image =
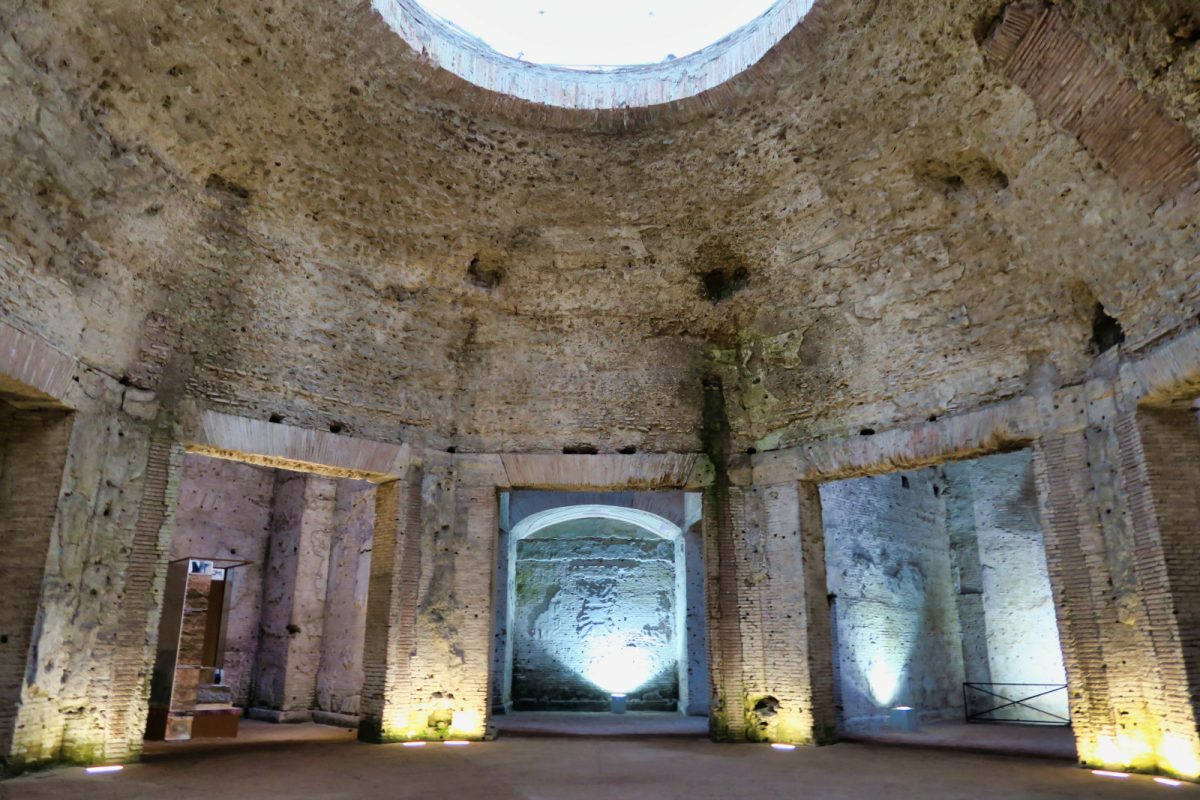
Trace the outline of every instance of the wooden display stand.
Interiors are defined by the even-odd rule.
[[[230,689],[221,683],[231,570],[248,562],[188,557],[169,563],[159,633],[159,644],[152,680],[146,739],[176,741],[202,737],[236,737],[242,709],[232,706]]]

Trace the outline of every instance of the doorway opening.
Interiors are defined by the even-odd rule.
[[[497,561],[492,702],[496,729],[508,733],[582,735],[630,733],[700,735],[706,731],[710,695],[706,643],[700,493],[677,491],[633,492],[579,492],[518,490],[500,495],[500,544]]]
[[[148,744],[146,753],[153,756],[184,740],[212,746],[215,739],[232,742],[353,740],[363,683],[363,651],[376,487],[368,482],[265,467],[189,453],[184,461],[179,502],[168,557],[170,561],[152,690],[148,739],[167,741],[167,745]]]
[[[1022,450],[897,474],[841,480],[820,486],[826,542],[827,575],[834,643],[835,697],[842,738],[1074,757],[1064,667],[1039,518],[1030,451]]]

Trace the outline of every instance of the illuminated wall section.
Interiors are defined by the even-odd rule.
[[[515,568],[515,597],[513,671],[513,702],[515,710],[607,710],[612,693],[626,693],[630,710],[675,710],[679,697],[676,604],[675,543],[637,526],[607,519],[576,519],[546,528],[518,541]]]
[[[906,705],[917,708],[925,719],[961,719],[963,668],[961,645],[962,635],[955,604],[943,490],[945,483],[935,469],[918,472],[847,480],[823,485],[820,490],[826,538],[827,578],[833,601],[837,648],[835,663],[839,681],[842,725],[850,731],[880,724],[891,706]]]

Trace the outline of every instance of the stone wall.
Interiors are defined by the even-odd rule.
[[[835,662],[839,678],[842,723],[850,730],[877,724],[891,706],[908,705],[918,709],[924,719],[953,719],[961,716],[963,670],[960,627],[952,586],[950,551],[943,491],[946,482],[935,469],[918,472],[848,480],[823,485],[820,491],[826,538],[828,588],[834,600],[838,648]]]
[[[532,535],[517,544],[513,671],[513,703],[516,710],[606,710],[611,692],[627,692],[630,709],[675,710],[679,694],[675,608],[675,543],[652,534],[617,530],[614,526],[588,525],[593,520],[582,520]]]
[[[1066,680],[1040,522],[1029,450],[948,464],[944,469],[949,483],[948,495],[966,497],[971,507],[970,520],[950,516],[951,531],[966,523],[973,527],[979,567],[979,583],[959,578],[960,592],[981,598],[981,615],[961,616],[964,646],[973,641],[984,641],[983,661],[970,659],[964,650],[965,679],[972,682],[1065,684]],[[1033,702],[1034,706],[1062,717],[1068,717],[1067,694],[1064,690]],[[1011,709],[996,716],[1033,718],[1048,721],[1052,718],[1023,709]],[[985,703],[985,708],[999,703]]]
[[[890,706],[911,704],[926,718],[957,719],[963,712],[963,682],[1057,685],[1066,680],[1033,478],[1030,450],[944,464],[938,468],[830,483],[820,489],[826,528],[830,592],[837,597],[832,609],[838,644],[836,659],[843,724],[851,730],[878,724]],[[1014,708],[992,716],[1050,722],[1068,716],[1067,691],[1058,691],[1031,704],[1049,714]],[[971,692],[969,699],[973,713],[995,705],[985,693]],[[1002,694],[1034,694],[1014,687],[989,687]]]
[[[242,560],[250,563],[232,570],[224,659],[224,682],[231,687],[234,704],[244,706],[249,704],[254,665],[258,654],[263,594],[263,568],[266,558],[276,471],[230,461],[189,454],[184,461],[179,502],[169,556],[171,560],[190,557]]]
[[[375,486],[365,481],[338,481],[333,539],[331,546],[322,644],[314,709],[337,714],[358,716],[363,682],[363,649],[375,508]]]

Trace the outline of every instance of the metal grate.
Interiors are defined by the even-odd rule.
[[[965,716],[968,723],[975,722],[1016,723],[1051,725],[1070,725],[1070,719],[1044,707],[1051,698],[1058,700],[1057,693],[1062,692],[1061,706],[1066,707],[1067,684],[1017,683],[993,683],[963,682],[963,688]]]

